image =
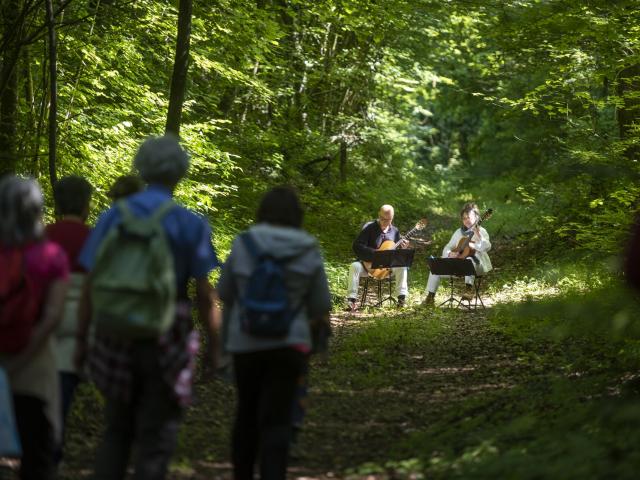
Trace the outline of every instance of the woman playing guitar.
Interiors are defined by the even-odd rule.
[[[487,252],[491,249],[491,245],[488,232],[479,224],[484,220],[488,219],[492,212],[490,208],[481,218],[478,207],[475,203],[469,202],[464,205],[460,213],[463,226],[455,231],[443,250],[442,257],[468,259],[474,263],[474,267],[477,274],[484,274],[492,269],[491,261]],[[440,282],[440,276],[430,273],[425,292],[427,296],[422,305],[434,305],[435,294]],[[465,280],[466,288],[462,298],[470,301],[473,297],[473,276],[466,276]]]

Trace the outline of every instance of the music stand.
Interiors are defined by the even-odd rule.
[[[414,249],[397,249],[391,250],[374,251],[371,262],[371,269],[411,268],[415,251]],[[372,306],[378,307],[387,301],[397,303],[397,299],[392,296],[390,275],[382,279],[376,279],[370,276],[366,277],[364,289],[360,305],[364,305],[368,291],[368,282],[372,279],[378,281],[378,302]],[[386,298],[382,298],[382,283],[385,279],[389,282],[389,293]]]
[[[458,300],[454,295],[454,277],[474,276],[474,282],[476,305],[479,299],[482,306],[484,307],[482,300],[479,296],[480,281],[475,269],[472,259],[444,258],[429,257],[428,262],[431,273],[442,276],[448,276],[450,281],[450,297],[437,306],[441,306],[448,303],[450,308],[453,308],[453,303],[457,302],[457,306],[461,306],[463,299]],[[467,305],[463,305],[471,310],[471,302]]]

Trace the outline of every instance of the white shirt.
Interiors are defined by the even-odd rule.
[[[475,234],[471,241],[474,242],[475,256],[479,262],[475,264],[476,272],[479,274],[483,274],[488,272],[493,268],[487,252],[491,249],[491,245],[488,232],[482,226],[478,226],[479,234]],[[444,257],[448,257],[449,253],[456,248],[460,240],[464,237],[462,229],[458,228],[453,234],[451,238],[444,248],[442,255]]]

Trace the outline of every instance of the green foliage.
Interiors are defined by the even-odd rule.
[[[633,478],[639,418],[632,385],[640,352],[636,299],[620,286],[617,261],[638,208],[639,149],[638,84],[640,13],[633,1],[510,0],[501,2],[379,0],[375,2],[351,0],[222,0],[194,4],[188,86],[183,111],[182,140],[193,156],[190,176],[175,192],[179,201],[211,219],[215,245],[223,259],[235,234],[252,223],[260,197],[271,185],[288,183],[298,187],[306,209],[305,228],[320,239],[336,309],[343,299],[354,234],[385,202],[395,205],[397,226],[404,232],[424,215],[431,221],[425,235],[434,242],[418,253],[410,279],[410,305],[419,302],[426,281],[425,256],[439,253],[459,221],[457,214],[462,202],[473,200],[496,213],[487,225],[493,240],[495,269],[487,284],[494,306],[490,318],[491,332],[509,347],[508,386],[468,393],[425,420],[420,411],[376,411],[381,392],[419,383],[400,372],[424,372],[423,359],[445,347],[455,352],[454,365],[472,349],[477,331],[459,330],[458,316],[442,312],[428,316],[415,310],[398,316],[387,311],[356,326],[336,342],[331,375],[319,368],[320,385],[355,410],[351,392],[372,397],[369,416],[403,425],[405,414],[425,421],[401,432],[397,448],[386,457],[351,467],[354,477],[378,473],[393,478]],[[59,174],[82,173],[97,187],[92,221],[108,203],[105,192],[116,176],[129,172],[136,147],[144,137],[163,133],[176,34],[176,3],[168,0],[142,0],[134,2],[69,2],[57,19],[59,50]],[[19,172],[37,175],[51,204],[46,162],[46,115],[49,102],[44,36],[37,31],[45,14],[40,3],[16,2],[26,7],[24,32],[31,37],[20,52],[16,118]],[[207,441],[204,432],[180,439],[184,476],[192,474],[188,453]],[[94,413],[100,400],[85,391],[80,423]],[[363,438],[340,431],[340,440],[356,442]],[[215,435],[228,435],[223,425],[215,425]],[[8,54],[4,40],[0,46],[4,66]],[[13,26],[0,25],[5,40]],[[207,461],[227,457],[207,452]],[[457,375],[446,380],[456,387]]]

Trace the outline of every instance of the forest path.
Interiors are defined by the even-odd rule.
[[[419,454],[410,447],[413,436],[435,428],[446,437],[448,429],[460,428],[469,409],[456,410],[460,403],[476,399],[483,404],[518,383],[525,374],[517,361],[517,351],[505,337],[492,331],[486,319],[487,311],[467,312],[460,310],[425,309],[417,307],[401,310],[381,309],[372,313],[338,314],[333,317],[334,333],[329,359],[313,359],[311,370],[308,415],[289,470],[289,478],[341,478],[345,476],[363,477],[372,463],[379,466],[393,460],[401,460]],[[227,381],[203,375],[197,383],[197,402],[187,413],[169,479],[201,479],[230,478],[229,449],[234,403],[233,387]],[[86,416],[83,420],[76,416],[71,421],[67,460],[61,472],[61,478],[88,478],[99,430],[99,408],[94,399],[81,394],[79,410]],[[387,468],[392,475],[395,467],[390,464]],[[436,451],[422,454],[438,456]]]
[[[320,478],[367,477],[369,472],[386,471],[387,476],[398,477],[405,458],[438,458],[441,453],[459,452],[468,447],[467,433],[480,426],[476,423],[502,409],[510,409],[506,393],[519,384],[530,382],[536,375],[521,358],[522,348],[491,327],[487,318],[491,308],[469,312],[461,309],[425,308],[415,306],[399,310],[389,307],[352,313],[338,312],[331,317],[334,333],[328,358],[314,358],[311,365],[308,414],[289,468],[289,478]],[[206,374],[200,374],[196,383],[196,403],[187,412],[171,467],[170,479],[199,479],[230,478],[230,434],[236,396],[231,382]],[[93,389],[84,386],[80,392],[70,421],[66,460],[61,468],[61,479],[88,478],[101,428],[101,401]],[[484,296],[487,305],[500,300],[499,292]],[[499,264],[491,283],[506,275]]]
[[[390,477],[397,477],[403,460],[419,455],[411,446],[413,438],[434,427],[446,435],[446,430],[460,428],[461,415],[469,415],[466,409],[456,410],[459,404],[476,398],[483,399],[495,396],[517,383],[523,374],[517,363],[517,350],[502,336],[491,331],[484,312],[473,312],[415,309],[387,317],[362,318],[357,316],[336,318],[336,334],[333,346],[335,361],[317,365],[311,380],[311,407],[299,450],[302,454],[298,463],[304,466],[308,477],[329,478],[348,474],[361,478],[382,467]],[[435,452],[420,452],[428,456],[439,454]]]

